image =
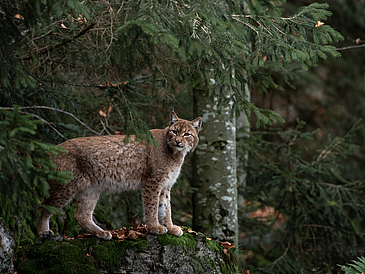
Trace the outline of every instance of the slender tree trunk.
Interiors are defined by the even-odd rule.
[[[203,115],[203,122],[202,129],[199,135],[200,140],[194,156],[194,181],[193,185],[196,189],[193,196],[193,228],[204,233],[209,237],[216,239],[233,241],[236,245],[238,242],[237,198],[236,157],[236,145],[235,138],[236,130],[234,117],[230,117],[228,108],[221,115],[217,113],[217,98],[212,102],[208,96],[207,85],[194,88],[194,111],[196,115]]]
[[[245,170],[245,166],[247,165],[248,161],[248,151],[243,156],[242,152],[237,152],[237,184],[239,189],[244,190],[246,186],[246,180],[247,174]],[[246,137],[250,134],[250,123],[249,119],[243,111],[236,119],[236,138],[238,139]],[[242,87],[246,96],[246,100],[250,102],[250,91],[247,83],[243,83]],[[238,194],[238,205],[243,205],[244,199],[243,195]]]

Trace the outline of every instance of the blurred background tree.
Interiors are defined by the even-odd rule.
[[[355,14],[364,2],[346,3],[331,1],[334,6],[333,22],[326,19],[331,15],[326,5],[315,4],[311,1],[298,1],[298,5],[283,1],[128,1],[12,1],[1,0],[1,47],[0,66],[1,88],[0,98],[2,107],[45,105],[49,108],[30,108],[21,110],[44,118],[45,123],[39,125],[35,135],[24,129],[21,136],[35,139],[41,143],[59,144],[63,139],[95,134],[90,129],[102,134],[137,134],[141,139],[153,143],[147,129],[164,127],[172,104],[180,117],[191,119],[202,113],[193,113],[193,98],[198,98],[196,92],[204,92],[202,98],[213,103],[216,112],[229,108],[231,117],[243,113],[250,117],[254,125],[263,127],[283,120],[277,113],[287,120],[282,129],[293,130],[296,126],[296,117],[308,122],[303,130],[311,132],[315,128],[320,127],[313,141],[306,142],[309,151],[297,151],[289,157],[309,162],[318,149],[322,150],[329,132],[344,137],[360,116],[361,104],[355,115],[349,102],[358,103],[361,92],[348,99],[347,120],[343,120],[343,127],[332,120],[343,102],[335,86],[340,79],[344,88],[353,83],[348,81],[357,75],[356,82],[364,81],[360,63],[357,73],[330,81],[326,85],[320,82],[321,78],[329,79],[346,66],[355,70],[352,65],[340,58],[330,58],[308,72],[303,72],[323,58],[340,55],[329,43],[341,40],[341,35],[332,29],[330,25],[347,36],[344,22],[352,22],[348,26],[353,33],[353,24],[358,24],[358,31],[363,31],[360,15]],[[274,231],[268,230],[265,223],[258,226],[247,225],[247,221],[255,220],[249,212],[268,206],[280,212],[285,225],[290,225],[293,237],[302,237],[295,230],[300,223],[290,218],[299,214],[295,205],[287,206],[282,212],[280,204],[262,202],[266,194],[250,189],[263,168],[260,157],[250,157],[248,190],[239,189],[246,200],[245,204],[226,203],[232,208],[241,207],[240,231],[246,233],[246,241],[258,236],[270,240],[267,231],[276,235]],[[142,218],[140,193],[107,195],[101,198],[95,215],[98,220],[113,229],[127,223],[140,222]],[[283,257],[288,264],[280,267],[292,271],[314,267],[316,253],[294,253],[298,245],[283,243],[284,250],[274,248],[272,253],[265,253],[274,242],[252,248],[244,240],[242,248],[253,250],[257,256],[247,257],[253,269],[258,266],[265,267]],[[199,192],[200,184],[192,185],[194,166],[188,158],[174,191],[172,199],[175,223],[192,226],[193,220],[192,196]],[[341,174],[346,182],[357,182],[362,179],[360,165],[362,146],[359,151],[342,164],[346,167]],[[63,234],[74,218],[60,215],[53,218],[53,230]],[[281,138],[262,137],[247,141],[253,151],[262,145],[262,140],[280,144]],[[233,239],[239,233],[217,222],[217,238],[224,236]],[[327,268],[333,270],[338,257],[348,253],[348,248],[341,252],[333,248],[333,261],[326,260]],[[267,183],[278,184],[271,190],[279,196],[280,183],[268,172]],[[14,213],[11,209],[14,205],[1,196],[7,217]],[[15,159],[23,155],[22,146],[18,146],[19,152],[13,150],[9,155]],[[1,137],[5,140],[10,132],[20,126],[13,123]],[[228,221],[228,213],[217,206],[221,220]],[[252,88],[252,103],[246,97],[244,85]],[[31,217],[24,226],[35,232],[35,227]],[[319,191],[320,200],[312,202],[316,207],[328,193]],[[358,232],[360,219],[350,218],[355,221],[352,231]],[[326,120],[321,120],[327,108],[337,106],[333,111],[329,111]],[[361,44],[360,34],[347,44]],[[239,158],[248,148],[242,146],[236,151]],[[360,201],[359,193],[353,191],[353,201]],[[269,146],[259,153],[264,156],[272,150]],[[360,131],[356,131],[354,139],[362,142]],[[2,120],[7,121],[9,113],[2,112]],[[360,210],[354,206],[355,212],[355,216],[362,216]],[[48,194],[45,188],[35,199]],[[75,116],[85,122],[87,127],[76,121]],[[77,234],[79,230],[71,229],[68,234]],[[8,221],[7,225],[15,228],[15,222]],[[264,258],[259,264],[254,261],[260,256]],[[236,141],[241,144],[245,133]],[[282,269],[266,268],[281,273]],[[5,166],[1,165],[0,170],[4,175]],[[299,182],[290,178],[291,185]],[[284,168],[275,168],[279,174]],[[279,133],[284,137],[292,133]],[[308,199],[308,194],[303,193],[303,198]],[[251,235],[250,230],[256,231],[256,235]],[[73,212],[71,206],[65,212]],[[299,91],[292,91],[295,85]],[[46,151],[54,148],[44,147]],[[241,176],[243,169],[237,171]],[[348,73],[350,69],[341,72]]]
[[[364,116],[364,37],[364,18],[360,15],[365,7],[365,1],[328,1],[333,15],[326,22],[345,36],[344,42],[334,44],[343,57],[321,60],[307,72],[301,71],[298,64],[294,63],[286,67],[289,73],[286,77],[275,72],[271,73],[273,79],[284,88],[278,91],[270,88],[267,93],[260,93],[258,87],[254,87],[251,94],[252,102],[263,108],[269,108],[279,112],[286,121],[281,128],[267,132],[253,128],[253,139],[244,145],[249,151],[247,190],[242,192],[247,199],[239,215],[242,243],[248,250],[246,256],[251,269],[265,267],[258,272],[284,273],[283,269],[290,273],[308,272],[312,273],[342,273],[337,263],[346,263],[363,253],[364,238],[363,187],[365,176],[362,170],[364,163],[364,120],[356,122]],[[302,168],[313,166],[317,159],[325,155],[328,147],[331,143],[336,151],[332,156],[331,161],[333,176],[305,179],[307,171]],[[322,203],[321,210],[312,201],[320,202],[329,192],[318,189],[324,181],[337,190],[337,198],[333,199],[327,196],[328,201]],[[313,1],[289,1],[283,5],[283,14],[288,16],[299,7],[313,3]],[[295,139],[285,138],[298,130],[298,118],[306,122]],[[336,150],[347,142],[357,144],[349,152],[347,147]],[[316,208],[317,217],[311,215],[310,210],[303,212],[303,207]],[[305,140],[299,138],[303,132],[311,133],[311,139]],[[344,198],[340,191],[347,186],[351,194]],[[338,203],[347,200],[344,212],[338,207]],[[351,130],[357,122],[358,130]],[[351,139],[345,138],[350,130]],[[271,162],[270,167],[261,164]],[[284,180],[280,188],[279,180]],[[238,145],[243,149],[243,142]],[[326,1],[316,1],[322,3]]]

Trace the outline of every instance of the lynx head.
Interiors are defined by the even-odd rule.
[[[167,134],[167,144],[172,150],[174,154],[179,151],[185,156],[186,155],[194,151],[195,148],[199,141],[198,134],[201,128],[202,120],[201,116],[192,121],[188,121],[183,119],[179,119],[175,112],[171,110],[170,116],[170,120],[168,129]]]

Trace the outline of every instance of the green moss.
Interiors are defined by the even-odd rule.
[[[71,241],[66,241],[58,242],[53,240],[49,240],[39,244],[26,246],[19,248],[16,255],[15,266],[20,274],[24,273],[31,274],[35,273],[44,274],[83,273],[91,274],[102,273],[97,269],[104,269],[109,273],[114,273],[120,261],[121,257],[125,251],[133,247],[138,247],[142,252],[149,243],[145,238],[141,238],[134,240],[127,240],[123,242],[111,241],[104,241],[95,238],[79,239]]]
[[[219,242],[211,240],[208,240],[206,237],[205,239],[204,238],[205,242],[205,243],[208,247],[210,249],[213,251],[216,251],[221,253],[224,254],[223,248],[220,244]]]
[[[52,241],[47,241],[41,244],[31,245],[21,248],[17,252],[16,258],[22,258],[21,261],[16,259],[15,264],[19,274],[24,273],[52,274],[75,273],[85,273],[92,274],[101,272],[95,268],[95,266],[87,252],[85,246],[79,241],[68,241],[58,242],[51,240]]]
[[[177,237],[171,234],[167,233],[168,234],[161,235],[157,235],[159,241],[162,246],[165,246],[171,244],[171,245],[175,245],[183,247],[184,251],[187,252],[186,246],[187,248],[188,246],[191,250],[195,250],[197,244],[196,237],[198,237],[194,235],[189,233],[184,233],[181,237]]]
[[[228,254],[224,256],[225,260],[224,264],[219,262],[220,269],[223,274],[226,274],[239,273],[239,270],[238,270],[236,258],[233,251],[231,251],[232,249],[229,252],[228,250]]]
[[[107,270],[111,272],[114,272],[119,264],[122,254],[126,251],[133,247],[137,247],[139,250],[144,251],[145,247],[149,245],[149,242],[144,238],[139,238],[135,240],[126,240],[122,242],[112,241],[102,242],[102,244],[96,246],[93,252],[93,255],[95,258],[99,267]]]

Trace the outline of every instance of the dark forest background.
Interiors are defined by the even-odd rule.
[[[147,129],[166,127],[171,106],[181,118],[194,119],[193,88],[198,86],[203,64],[192,65],[195,59],[186,56],[204,55],[204,44],[200,44],[187,53],[181,53],[186,36],[179,42],[167,32],[159,32],[137,21],[127,22],[134,12],[143,14],[142,1],[131,2],[115,1],[87,1],[87,6],[77,1],[49,1],[44,5],[38,1],[1,1],[0,10],[1,75],[0,106],[0,164],[1,204],[0,214],[20,245],[37,241],[36,230],[37,206],[48,190],[47,179],[57,179],[65,184],[72,174],[56,172],[50,158],[44,155],[61,153],[56,145],[67,139],[98,134],[134,134],[152,143]],[[248,269],[253,273],[341,273],[338,264],[344,264],[364,254],[365,235],[364,174],[365,158],[365,73],[365,0],[331,0],[315,2],[328,3],[331,16],[321,22],[339,32],[344,39],[334,36],[331,44],[342,57],[335,57],[327,52],[326,58],[316,58],[308,63],[308,70],[303,69],[300,59],[294,58],[278,69],[275,60],[254,48],[253,34],[248,35],[249,46],[242,81],[250,88],[250,101],[259,109],[270,109],[279,114],[285,121],[272,114],[261,116],[255,111],[250,112],[250,133],[245,129],[238,129],[236,153],[240,163],[237,168],[237,174],[246,178],[245,183],[238,186],[238,208],[239,242],[237,257],[242,272]],[[117,195],[106,194],[100,200],[94,217],[109,229],[142,222],[141,194],[132,192]],[[193,161],[189,156],[173,190],[172,203],[174,222],[180,225],[193,226]],[[263,8],[274,6],[274,11],[289,19],[300,8],[314,3],[315,1],[299,0],[295,1],[236,1],[245,6],[249,2],[252,12],[267,12]],[[56,233],[74,236],[81,233],[73,219],[74,203],[65,208],[65,214],[56,210],[50,224]],[[225,79],[227,75],[213,71],[214,75]],[[229,43],[219,36],[221,43],[228,47]],[[255,56],[262,56],[261,60],[255,64]],[[288,29],[292,36],[297,36],[296,31]],[[162,10],[159,16],[169,16]],[[35,19],[33,14],[43,14]],[[237,78],[241,74],[236,68]]]

